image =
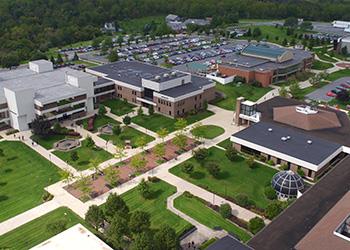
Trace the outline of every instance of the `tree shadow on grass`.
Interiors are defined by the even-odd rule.
[[[14,157],[10,157],[5,160],[9,161],[12,161],[18,159],[18,157],[16,156],[12,156]]]
[[[5,195],[0,195],[0,202],[2,202],[8,200],[9,197]]]
[[[11,173],[13,170],[14,169],[8,168],[4,170],[4,173]]]
[[[164,191],[165,190],[159,189],[155,190],[152,190],[150,194],[149,199],[155,199],[159,197]]]
[[[205,177],[205,173],[196,171],[192,173],[191,172],[190,177],[193,179],[203,179]]]
[[[223,180],[229,178],[230,177],[230,173],[227,171],[220,171],[220,172],[216,178],[217,179]]]
[[[4,186],[7,185],[7,182],[0,182],[0,186]]]
[[[80,166],[87,165],[91,162],[87,161],[81,161],[76,164]]]

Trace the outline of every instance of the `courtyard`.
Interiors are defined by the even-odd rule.
[[[116,114],[114,115],[121,116],[127,114],[133,111],[133,107],[134,109],[136,106],[123,100],[119,99],[110,99],[103,102],[102,101],[102,105],[109,107],[111,109],[111,113]]]

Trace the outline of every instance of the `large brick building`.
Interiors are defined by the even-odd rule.
[[[313,55],[309,52],[304,50],[290,49],[286,49],[269,45],[255,44],[249,44],[239,53],[234,53],[222,58],[222,62],[218,64],[218,70],[222,75],[243,77],[248,82],[252,82],[256,81],[265,87],[273,83],[283,81],[288,77],[298,72],[302,72],[310,68],[313,60]]]
[[[135,61],[130,62],[126,61],[118,62],[92,68],[85,71],[89,73],[101,77],[107,81],[113,81],[115,90],[114,97],[124,99],[129,102],[147,107],[151,105],[154,106],[154,110],[165,115],[173,117],[181,116],[189,112],[196,111],[204,108],[205,103],[215,99],[215,83],[207,79],[189,74]],[[105,97],[110,99],[110,96]]]

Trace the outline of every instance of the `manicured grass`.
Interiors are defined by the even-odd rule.
[[[147,17],[138,18],[134,19],[124,20],[120,22],[120,25],[123,31],[123,32],[131,34],[134,33],[142,33],[146,24],[150,24],[153,22],[158,25],[164,24],[165,22],[165,17],[163,16],[149,16]]]
[[[232,146],[232,141],[231,143],[230,138],[228,138],[223,141],[219,142],[221,143],[216,144],[221,147],[226,149],[231,146]]]
[[[270,88],[265,88],[257,87],[247,84],[239,84],[229,83],[231,84],[224,85],[220,84],[216,84],[216,89],[224,94],[226,97],[223,99],[218,100],[214,101],[214,105],[216,105],[222,108],[229,110],[233,110],[235,109],[236,101],[237,97],[241,97],[242,96],[252,101],[256,101],[263,96],[272,89]]]
[[[333,63],[336,63],[337,61],[337,60],[333,58],[328,55],[327,55],[322,52],[316,52],[316,53],[319,58],[319,59]]]
[[[205,166],[201,166],[193,157],[185,162],[178,165],[171,169],[170,172],[194,184],[205,188],[224,197],[226,196],[234,198],[239,194],[245,194],[256,203],[257,207],[264,208],[269,204],[269,200],[264,196],[264,189],[267,183],[271,181],[272,177],[276,172],[274,169],[258,164],[255,169],[250,169],[247,165],[246,161],[241,158],[234,162],[229,161],[225,155],[225,151],[212,146],[209,150],[210,154],[204,163],[213,162],[219,164],[221,171],[220,175],[217,179],[213,177],[206,171]],[[194,171],[190,176],[182,171],[182,165],[188,162],[192,163],[194,166]]]
[[[230,233],[232,233],[240,238],[244,242],[248,241],[251,237],[247,232],[229,221],[223,218],[220,214],[208,207],[200,200],[196,197],[189,197],[183,194],[174,200],[174,207],[191,217],[202,224],[207,226],[213,229],[219,227],[225,230]]]
[[[65,207],[61,207],[19,227],[1,236],[0,237],[0,249],[6,249],[17,250],[28,249],[37,245],[54,236],[54,235],[47,230],[47,225],[49,224],[63,219],[67,221],[66,229],[67,229],[79,223],[83,225],[93,232],[95,231],[89,227],[81,218],[69,209]]]
[[[326,80],[333,81],[343,77],[349,77],[350,75],[350,69],[342,69],[344,70],[340,70],[332,73],[328,75],[328,76]]]
[[[91,160],[95,160],[99,163],[101,163],[113,157],[110,153],[102,149],[103,148],[89,147],[87,145],[86,140],[85,140],[81,142],[82,144],[81,146],[73,150],[67,152],[59,151],[54,151],[53,153],[60,158],[78,170],[84,170],[89,168],[90,166],[89,165]],[[73,151],[76,151],[78,155],[78,160],[74,161],[71,159],[71,155]]]
[[[132,122],[150,130],[155,132],[162,128],[167,128],[169,132],[171,132],[175,131],[175,125],[176,119],[170,118],[156,113],[152,115],[138,115],[132,118]],[[201,111],[200,111],[196,114],[192,115],[188,115],[188,116],[184,118],[187,120],[187,124],[189,125],[196,122],[206,118],[214,114],[213,112],[205,110]]]
[[[198,136],[207,139],[212,139],[224,133],[225,131],[224,129],[218,126],[212,125],[204,125],[199,127],[198,127],[191,130],[191,132],[194,136]]]
[[[130,127],[126,127],[126,126],[122,128],[122,133],[119,135],[118,136],[113,134],[113,135],[100,134],[100,137],[107,141],[109,140],[113,141],[114,146],[115,145],[124,144],[125,142],[125,140],[130,140],[131,142],[132,147],[137,147],[137,145],[135,144],[138,138],[143,136],[146,138],[146,142],[148,143],[154,140],[154,137],[150,136],[135,129]]]
[[[329,68],[332,68],[333,66],[334,65],[330,63],[326,63],[318,60],[315,60],[312,65],[312,69],[319,70],[325,70]]]
[[[73,62],[75,63],[73,64],[82,64],[86,66],[87,67],[93,67],[101,65],[93,62],[87,61],[78,60]]]
[[[105,125],[109,124],[113,125],[120,124],[119,122],[105,115],[98,115],[95,119],[94,123],[94,127],[93,132],[97,132],[98,128],[99,128]],[[84,119],[82,122],[84,129],[87,129],[88,125],[88,119]]]
[[[21,142],[2,141],[4,142],[0,142],[0,148],[3,150],[4,156],[0,156],[0,222],[10,218],[42,203],[42,196],[44,192],[44,187],[51,185],[59,180],[58,168],[40,155]]]
[[[111,112],[116,115],[121,116],[126,114],[132,112],[134,107],[136,107],[136,106],[125,101],[118,99],[109,99],[111,100],[107,100],[104,102],[102,104],[110,108],[111,108]]]
[[[33,135],[32,134],[31,139],[46,149],[51,149],[53,148],[53,144],[58,141],[62,140],[67,137],[65,135],[53,134],[51,135],[49,135],[44,138],[37,135]]]
[[[176,230],[176,231],[179,236],[187,229],[192,225],[187,222],[166,208],[166,202],[167,198],[176,192],[176,188],[173,186],[163,181],[158,182],[154,183],[149,182],[150,189],[153,194],[153,199],[144,199],[140,194],[136,187],[122,195],[122,197],[127,204],[131,212],[137,210],[145,211],[149,213],[151,217],[151,228],[159,228],[162,224],[167,224]]]

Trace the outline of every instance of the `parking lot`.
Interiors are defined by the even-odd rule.
[[[326,94],[333,91],[335,91],[336,93],[337,89],[341,91],[342,89],[349,90],[350,88],[350,81],[350,77],[344,77],[332,82],[321,88],[314,91],[306,96],[309,99],[318,101],[316,100],[318,100],[327,102],[333,99],[335,97],[329,96]],[[343,87],[345,86],[349,86],[349,87]]]

